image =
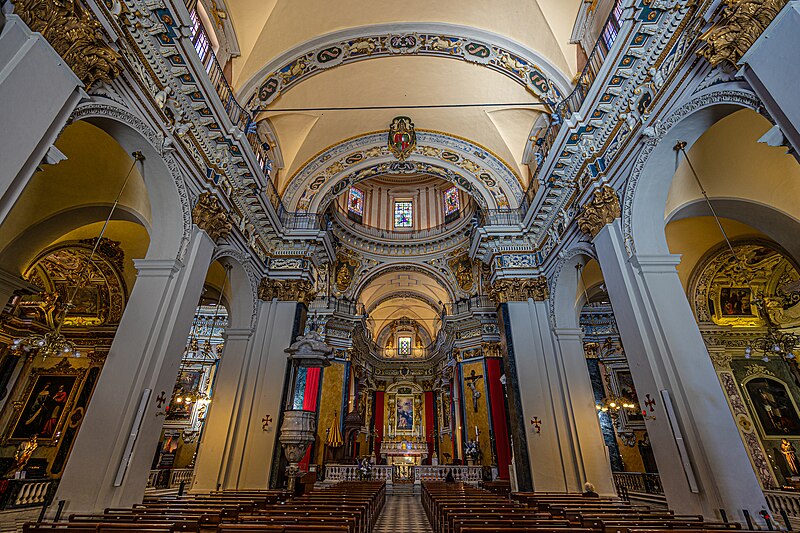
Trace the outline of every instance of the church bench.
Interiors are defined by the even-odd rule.
[[[345,527],[336,526],[330,525],[304,524],[300,525],[274,525],[252,524],[222,524],[217,527],[217,533],[241,533],[266,531],[288,533],[345,533],[349,530]]]
[[[669,520],[677,518],[671,511],[654,511],[647,513],[643,512],[629,513],[621,513],[616,511],[605,513],[599,513],[581,514],[580,519],[580,526],[595,529],[603,529],[603,522],[618,520],[618,521],[631,520]],[[695,520],[702,521],[702,516],[683,516],[679,519],[686,520]]]
[[[99,523],[79,523],[61,522],[55,523],[44,522],[40,523],[27,523],[23,525],[23,533],[55,532],[60,531],[71,533],[117,533],[130,532],[153,533],[194,532],[199,532],[200,528],[196,526],[192,529],[186,529],[182,524],[140,522],[122,523],[117,522]]]
[[[648,529],[649,530],[665,530],[674,531],[679,530],[683,533],[690,530],[701,529],[705,531],[711,531],[732,530],[737,531],[741,530],[741,525],[737,523],[711,522],[707,522],[694,520],[688,521],[678,520],[660,521],[638,520],[630,520],[628,521],[612,522],[604,523],[603,528],[603,533],[627,533],[632,530]]]
[[[71,514],[68,518],[68,523],[144,523],[161,524],[165,523],[183,527],[185,531],[197,531],[200,527],[204,525],[199,518],[191,518],[181,514],[160,516],[140,515],[106,514]]]
[[[359,526],[354,517],[338,515],[334,513],[308,513],[306,514],[296,514],[273,516],[248,516],[240,520],[237,524],[248,525],[292,525],[305,524],[328,525],[340,527],[344,527],[349,533],[356,533],[360,531]]]
[[[513,527],[496,526],[487,527],[485,526],[471,527],[472,526],[461,529],[460,533],[593,533],[592,530],[580,528],[563,529],[563,528],[520,527]]]
[[[497,527],[506,528],[512,527],[517,528],[557,529],[565,533],[571,533],[570,524],[563,521],[562,522],[550,520],[533,519],[515,516],[512,514],[501,513],[493,517],[473,518],[465,518],[454,521],[452,529],[448,530],[452,533],[461,533],[465,530],[479,528],[486,530]]]
[[[431,522],[434,529],[443,530],[448,521],[448,517],[456,513],[464,514],[465,513],[472,513],[491,512],[496,513],[510,511],[521,508],[509,502],[497,502],[491,503],[473,502],[459,504],[445,503],[436,507],[433,515],[435,519]]]
[[[238,514],[237,512],[224,512],[207,509],[152,509],[142,508],[138,509],[126,508],[108,508],[103,511],[103,514],[110,515],[137,516],[152,517],[157,520],[167,516],[179,516],[198,520],[202,527],[213,526],[220,523],[224,519],[234,520]]]

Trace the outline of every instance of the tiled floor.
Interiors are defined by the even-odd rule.
[[[422,507],[419,495],[405,494],[389,494],[373,533],[414,533],[433,532]]]

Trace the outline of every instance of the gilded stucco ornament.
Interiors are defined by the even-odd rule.
[[[100,32],[101,23],[93,18],[91,11],[82,7],[74,0],[15,0],[14,11],[33,31],[41,33],[75,73],[88,89],[98,81],[108,83],[120,74],[121,68],[118,63],[121,58],[120,54],[111,48],[104,40]]]
[[[577,220],[579,228],[583,233],[588,235],[593,238],[597,235],[604,226],[612,222],[621,215],[619,199],[614,189],[606,185],[604,185],[594,191],[592,199],[583,206],[583,210]]]
[[[498,303],[504,303],[512,301],[525,301],[530,298],[537,301],[542,301],[547,299],[549,295],[547,279],[544,276],[536,278],[506,278],[495,281],[488,289],[487,293],[490,299]]]
[[[705,46],[697,52],[714,66],[726,61],[735,66],[786,4],[788,0],[724,0],[725,8],[719,21],[700,37],[700,41],[704,42]]]
[[[389,127],[388,142],[388,149],[393,154],[401,161],[405,160],[417,146],[417,140],[414,125],[410,118],[405,116],[398,116],[393,119]]]
[[[273,299],[277,299],[281,301],[294,301],[306,304],[313,300],[316,295],[313,285],[310,281],[304,280],[272,279],[263,278],[260,283],[258,291],[258,297],[262,300],[268,301]]]
[[[219,203],[218,198],[209,192],[202,192],[192,211],[192,217],[193,221],[200,229],[204,230],[215,243],[229,235],[233,226],[227,214],[224,209]]]

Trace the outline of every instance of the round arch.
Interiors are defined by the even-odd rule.
[[[252,264],[248,258],[238,250],[231,247],[226,246],[217,249],[212,258],[212,262],[209,268],[216,262],[220,263],[223,267],[230,266],[230,271],[227,283],[223,290],[223,297],[228,304],[229,320],[229,329],[254,329],[256,319],[258,298],[257,299],[258,279]]]
[[[443,288],[451,302],[454,298],[454,293],[452,288],[444,276],[430,266],[418,263],[384,263],[377,267],[362,278],[352,292],[354,300],[358,300],[361,296],[363,290],[379,277],[383,275],[395,272],[417,272],[430,278]]]
[[[629,254],[662,255],[669,254],[664,228],[665,224],[662,216],[653,216],[653,213],[664,213],[672,180],[680,162],[679,155],[673,148],[678,141],[687,142],[687,150],[716,122],[741,109],[759,110],[760,102],[753,93],[738,88],[713,91],[697,96],[676,110],[659,125],[656,136],[650,139],[639,153],[626,187],[622,210],[622,222],[626,248]]]
[[[551,281],[550,315],[552,327],[559,328],[577,328],[579,323],[579,316],[582,308],[586,299],[579,295],[579,290],[582,290],[576,274],[576,268],[579,264],[584,266],[590,261],[595,261],[599,265],[594,249],[587,243],[581,243],[565,252],[564,256],[559,262]],[[590,286],[584,287],[588,291]]]
[[[94,125],[107,133],[129,154],[139,150],[145,157],[140,170],[147,190],[152,216],[152,228],[151,239],[146,258],[151,259],[176,258],[183,259],[190,239],[192,223],[190,202],[182,171],[173,155],[163,149],[163,138],[140,118],[117,106],[109,103],[90,102],[77,107],[69,120],[83,120]]]
[[[373,132],[341,142],[325,150],[303,165],[290,179],[282,194],[284,204],[295,211],[320,212],[334,196],[341,193],[350,185],[380,174],[401,174],[410,172],[431,174],[454,183],[471,194],[483,206],[490,209],[517,207],[522,200],[524,193],[521,180],[508,164],[487,149],[470,141],[445,133],[422,130],[417,130],[417,149],[404,161],[398,161],[389,151],[386,145],[387,132]]]

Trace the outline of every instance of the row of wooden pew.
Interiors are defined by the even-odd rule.
[[[427,483],[423,485],[423,507],[435,533],[668,533],[719,533],[725,530],[743,531],[738,524],[708,521],[701,516],[679,516],[668,510],[651,508],[644,505],[635,505],[617,498],[593,498],[577,494],[553,493],[512,493],[510,498],[485,490],[461,484]]]
[[[64,522],[29,523],[24,525],[23,532],[118,533],[123,531],[153,533],[195,532],[237,533],[263,531],[293,533],[307,532],[328,533],[370,533],[385,502],[385,485],[382,481],[341,484],[292,498],[283,490],[224,491],[189,495],[178,497],[145,498],[144,502],[129,508],[110,508],[95,514],[73,514]]]

